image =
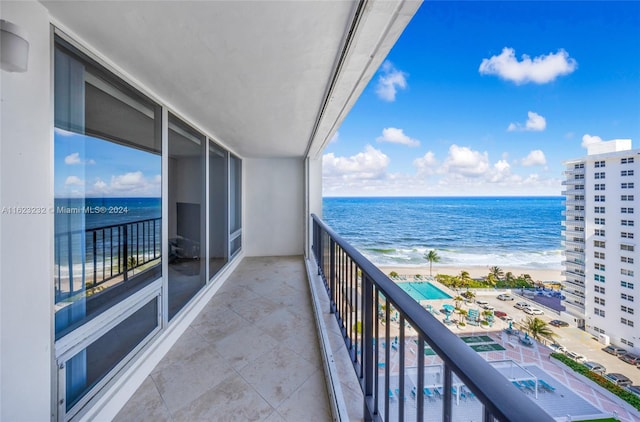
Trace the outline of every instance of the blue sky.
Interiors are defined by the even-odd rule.
[[[323,153],[324,196],[560,195],[564,168],[561,161],[586,155],[586,144],[616,139],[632,139],[640,148],[640,2],[566,2],[544,1],[473,2],[425,1]]]
[[[69,132],[56,128],[55,133],[54,162],[55,169],[54,186],[56,197],[161,197],[161,156],[88,136]]]

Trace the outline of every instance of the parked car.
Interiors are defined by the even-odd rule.
[[[566,351],[566,356],[578,362],[584,362],[586,361],[586,357],[575,352],[569,351],[567,353]]]
[[[640,386],[627,386],[626,389],[637,396],[640,397]]]
[[[510,301],[514,300],[514,297],[508,294],[499,294],[497,297],[497,299],[505,301]]]
[[[549,322],[549,324],[555,327],[566,327],[570,325],[567,322],[559,320],[553,320]]]
[[[618,356],[619,358],[620,359],[627,363],[634,365],[640,365],[640,356],[634,354],[629,353],[622,355]]]
[[[486,310],[493,311],[495,308],[492,306],[487,304],[488,305],[481,306]]]
[[[504,319],[506,316],[507,318],[507,313],[503,311],[501,311],[497,310],[499,311],[494,311],[494,315],[499,318]]]
[[[564,353],[568,350],[565,347],[559,344],[555,343],[554,343],[549,346],[552,350],[556,352]]]
[[[586,367],[592,372],[604,375],[606,372],[606,368],[602,365],[596,362],[592,361],[586,361],[582,364]]]
[[[518,309],[522,309],[530,307],[530,305],[528,303],[524,302],[518,302],[513,306]]]
[[[532,315],[543,315],[544,313],[543,311],[537,308],[530,307],[526,307],[522,310],[526,313]]]
[[[483,307],[489,304],[488,303],[488,302],[484,300],[476,300],[476,304],[481,307]]]
[[[611,345],[609,345],[604,348],[600,349],[606,352],[615,356],[618,356],[626,354],[627,352],[625,349]]]
[[[624,387],[628,386],[632,384],[632,382],[629,378],[622,374],[618,373],[609,373],[604,376],[608,379],[608,380],[615,384],[619,386]]]

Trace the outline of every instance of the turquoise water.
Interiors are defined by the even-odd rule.
[[[397,284],[416,301],[426,300],[447,299],[451,298],[451,296],[447,294],[432,284],[428,282],[402,282]]]

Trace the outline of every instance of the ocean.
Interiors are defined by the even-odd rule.
[[[422,255],[434,248],[440,257],[439,265],[464,266],[492,266],[540,269],[562,269],[561,245],[562,197],[409,197],[359,198],[325,197],[323,201],[323,220],[376,265],[397,266],[423,266],[428,264]]]

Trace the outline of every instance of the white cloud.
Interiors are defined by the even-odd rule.
[[[486,175],[486,180],[492,183],[497,183],[508,180],[513,177],[511,173],[511,167],[506,160],[498,160],[491,168],[487,170]],[[516,180],[520,177],[515,176]]]
[[[478,151],[474,151],[467,147],[460,147],[454,143],[449,149],[449,153],[441,169],[442,172],[457,174],[467,177],[475,177],[483,175],[489,168],[488,152],[481,153]]]
[[[492,75],[496,75],[503,79],[513,82],[517,84],[522,84],[531,82],[541,84],[551,82],[559,76],[572,73],[577,67],[577,63],[575,59],[569,57],[569,54],[565,50],[561,49],[556,53],[538,56],[532,59],[526,54],[522,54],[522,59],[520,62],[515,56],[515,50],[511,48],[505,47],[500,55],[492,57],[488,59],[483,59],[479,68],[480,74]]]
[[[419,140],[411,138],[404,134],[403,129],[395,128],[384,128],[381,136],[376,139],[378,142],[382,142],[395,143],[409,146],[410,147],[417,147],[421,144]]]
[[[112,175],[108,183],[99,177],[91,184],[91,191],[87,194],[92,195],[98,194],[116,196],[123,196],[127,197],[132,196],[159,196],[161,189],[161,175],[156,175],[150,178],[145,177],[142,171],[135,171],[126,173],[119,175]]]
[[[598,136],[594,136],[587,134],[585,134],[584,136],[583,134],[581,146],[585,148],[586,148],[590,145],[603,142],[602,138]]]
[[[418,158],[413,161],[414,168],[416,167],[418,175],[431,175],[435,173],[438,163],[433,152],[429,151],[422,156]]]
[[[81,162],[80,158],[79,157],[79,153],[77,152],[71,154],[66,156],[64,160],[65,162],[65,164],[69,165],[80,164]]]
[[[530,111],[528,113],[528,119],[524,125],[517,123],[510,123],[507,129],[509,131],[543,131],[546,127],[546,119],[542,116],[534,112]]]
[[[66,165],[71,165],[82,164],[83,162],[80,158],[80,154],[77,152],[71,154],[66,156],[64,160]],[[95,160],[89,159],[91,160],[87,160],[83,163],[93,165],[95,164]]]
[[[65,185],[70,186],[68,185],[75,186],[84,186],[84,180],[83,180],[76,176],[68,176],[65,181]]]
[[[108,191],[108,185],[102,180],[98,178],[94,184],[93,187],[96,192],[105,193],[109,192]]]
[[[407,73],[397,70],[390,61],[385,61],[382,65],[381,70],[381,74],[378,79],[378,82],[376,86],[376,93],[378,97],[385,101],[391,102],[395,101],[396,94],[398,89],[405,89],[407,85],[406,79]]]
[[[335,178],[340,178],[344,180],[351,179],[375,179],[384,177],[390,158],[381,151],[374,148],[370,145],[367,145],[364,151],[350,157],[337,157],[332,153],[325,154],[323,157],[323,176]]]
[[[532,150],[521,162],[522,165],[528,167],[528,166],[545,165],[546,163],[546,158],[542,150]]]

